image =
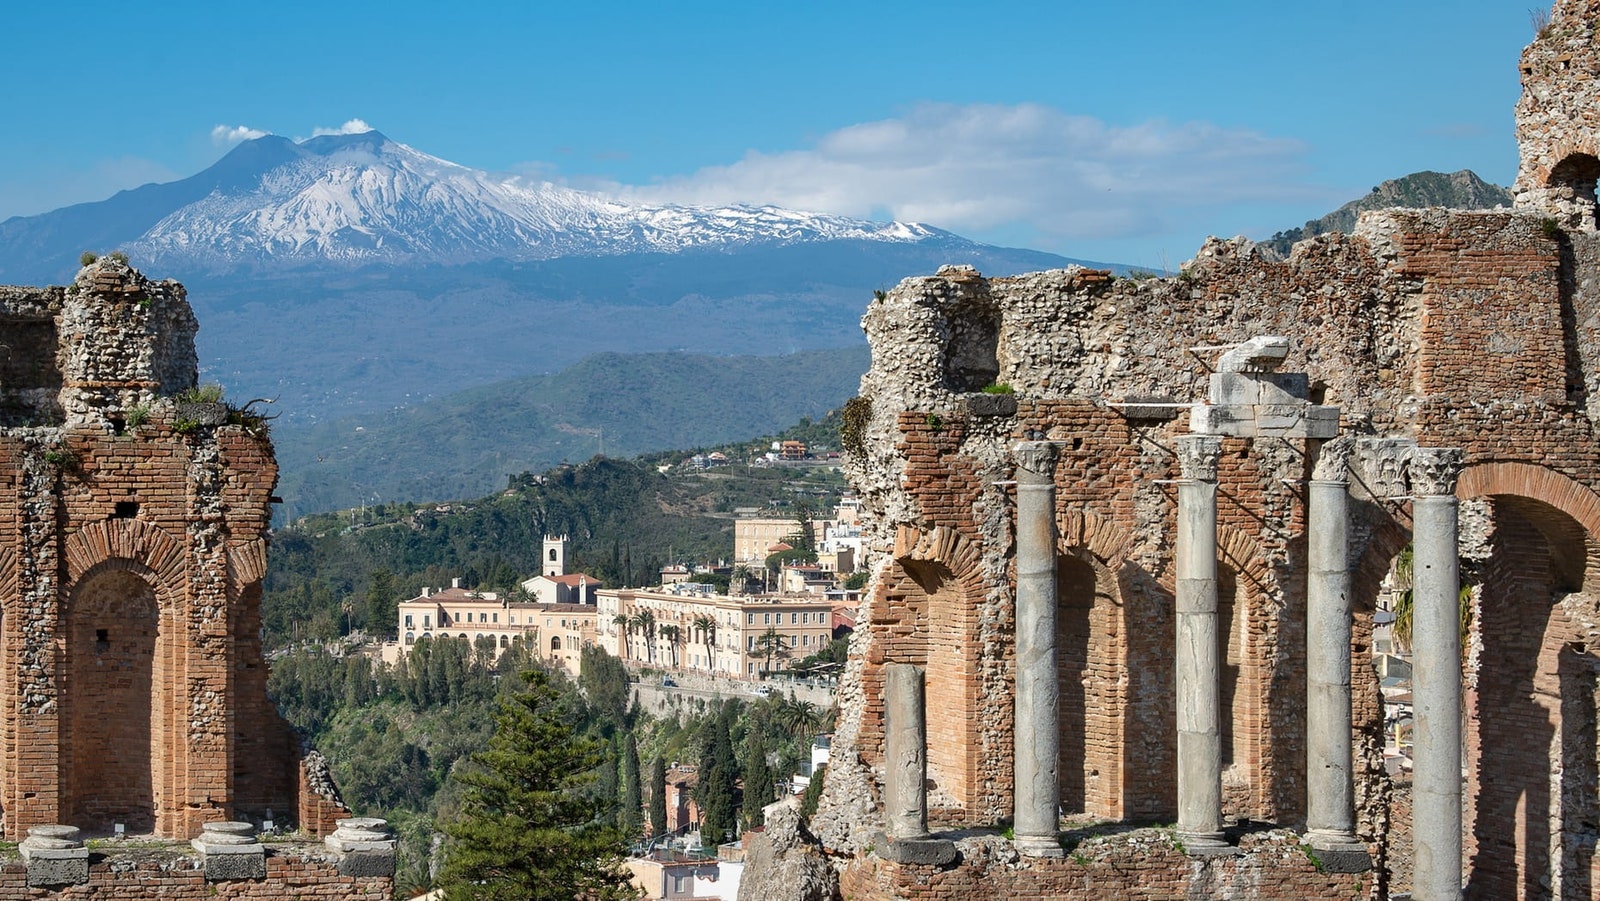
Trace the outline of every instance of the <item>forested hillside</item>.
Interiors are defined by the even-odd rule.
[[[679,465],[690,453],[680,451],[631,460],[597,457],[581,464],[514,476],[505,491],[475,500],[440,505],[388,504],[304,517],[274,532],[263,610],[269,648],[298,639],[331,639],[358,629],[377,636],[393,633],[395,604],[426,586],[445,587],[458,577],[466,587],[506,592],[538,571],[537,557],[545,534],[568,534],[572,540],[571,569],[593,575],[612,587],[653,584],[660,567],[669,562],[718,560],[732,555],[734,509],[756,507],[789,512],[802,503],[817,511],[828,511],[844,487],[842,476],[830,466],[762,467],[738,464],[698,472]],[[743,461],[778,437],[795,437],[817,446],[837,441],[837,418],[831,414],[818,422],[806,420],[781,434],[723,448],[729,456]]]

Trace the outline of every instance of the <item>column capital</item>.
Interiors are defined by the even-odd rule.
[[[1392,437],[1376,438],[1369,437],[1357,439],[1354,459],[1365,487],[1376,498],[1398,498],[1407,494],[1405,479],[1407,466],[1415,449],[1415,443],[1413,439]]]
[[[1323,442],[1318,450],[1312,476],[1313,481],[1332,482],[1347,482],[1349,478],[1349,469],[1350,461],[1355,449],[1353,440],[1348,437],[1341,437]]]
[[[1177,456],[1183,478],[1188,480],[1215,481],[1222,447],[1222,437],[1215,435],[1191,435],[1178,436],[1175,443]]]
[[[1053,480],[1055,464],[1058,454],[1057,443],[1048,441],[1023,441],[1015,444],[1011,450],[1019,471]]]
[[[1463,465],[1463,451],[1458,448],[1443,448],[1417,447],[1412,455],[1409,472],[1413,496],[1449,496],[1454,494],[1457,480]]]

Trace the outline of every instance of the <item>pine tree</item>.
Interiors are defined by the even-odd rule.
[[[632,889],[618,862],[624,848],[618,830],[599,821],[606,805],[584,790],[603,759],[600,743],[578,736],[563,718],[560,696],[542,670],[524,672],[527,689],[504,700],[488,750],[472,756],[474,765],[453,777],[463,786],[461,816],[444,827],[449,840],[441,882],[447,900],[570,901],[576,897],[608,901],[632,896]]]
[[[665,768],[664,760],[659,756],[654,759],[651,767],[649,808],[651,833],[652,838],[658,839],[666,834],[667,826]]]

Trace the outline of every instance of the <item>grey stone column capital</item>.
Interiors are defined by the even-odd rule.
[[[1176,439],[1175,446],[1182,476],[1184,480],[1214,482],[1217,478],[1217,471],[1221,453],[1222,437],[1215,435],[1185,435]]]
[[[1417,447],[1412,456],[1410,466],[1410,478],[1413,496],[1449,496],[1454,494],[1457,480],[1463,465],[1463,452],[1458,448]]]
[[[1049,481],[1053,480],[1055,464],[1058,456],[1058,449],[1056,443],[1047,441],[1026,441],[1016,443],[1011,450],[1017,465],[1017,476],[1020,481]],[[1030,476],[1034,478],[1025,479]]]
[[[1312,480],[1316,482],[1347,483],[1349,479],[1350,461],[1355,450],[1354,441],[1347,436],[1323,442],[1318,451],[1313,469]]]

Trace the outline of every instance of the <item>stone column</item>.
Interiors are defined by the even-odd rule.
[[[1217,470],[1222,438],[1214,435],[1185,435],[1175,442],[1182,475],[1179,489],[1176,546],[1176,674],[1178,782],[1178,834],[1187,851],[1203,853],[1227,848],[1221,832],[1221,736],[1219,726],[1219,655],[1217,609]]]
[[[885,731],[884,798],[887,832],[878,834],[876,847],[880,857],[902,863],[946,865],[956,858],[954,842],[930,837],[927,826],[926,760],[926,706],[924,690],[924,669],[913,664],[894,663],[885,665],[884,708]]]
[[[1354,828],[1351,704],[1351,576],[1348,558],[1348,442],[1332,441],[1322,446],[1308,491],[1307,681],[1307,842],[1319,851],[1364,852],[1364,846],[1357,841]]]
[[[1056,621],[1057,595],[1054,467],[1058,451],[1050,442],[1032,441],[1015,444],[1017,493],[1016,532],[1016,688],[1014,718],[1014,833],[1017,850],[1031,856],[1063,856],[1059,838],[1059,693]]]
[[[884,713],[885,725],[885,803],[888,833],[892,840],[928,838],[926,798],[926,737],[923,669],[912,664],[896,663],[885,665]]]
[[[1461,894],[1462,856],[1461,652],[1459,635],[1458,510],[1454,490],[1463,455],[1459,449],[1416,448],[1410,468],[1413,503],[1413,687],[1415,720],[1414,745],[1414,860],[1413,897],[1418,901],[1459,901]]]

